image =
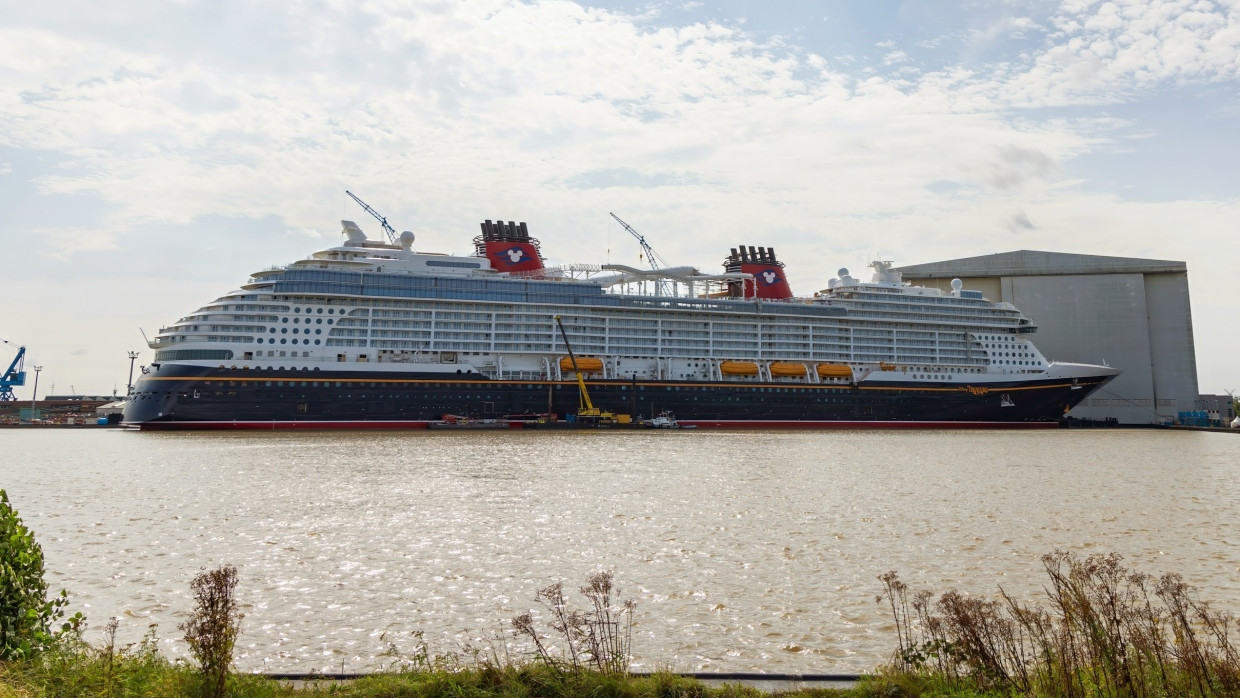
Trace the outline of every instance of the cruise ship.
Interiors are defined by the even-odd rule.
[[[342,243],[287,265],[253,273],[248,282],[160,330],[149,344],[155,353],[126,402],[123,423],[145,429],[304,429],[421,428],[447,420],[510,421],[514,425],[572,425],[586,390],[595,405],[634,420],[672,412],[687,427],[1054,427],[1071,408],[1120,372],[1111,367],[1051,361],[1030,340],[1037,326],[1018,309],[952,282],[952,291],[912,286],[886,261],[873,262],[871,280],[863,281],[842,269],[812,296],[795,296],[773,248],[731,247],[716,274],[688,266],[645,269],[616,264],[544,266],[541,248],[524,223],[486,220],[468,257],[415,251],[413,232],[397,233],[383,221],[387,240],[369,239],[356,222],[343,221]]]

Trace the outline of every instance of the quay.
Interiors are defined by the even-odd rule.
[[[0,428],[21,427],[56,427],[111,426],[119,425],[121,417],[120,397],[115,395],[110,396],[80,395],[52,395],[38,401],[20,400],[0,402]]]

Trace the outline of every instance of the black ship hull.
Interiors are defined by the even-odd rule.
[[[514,415],[554,415],[562,419],[578,410],[578,389],[575,381],[490,380],[477,374],[453,374],[388,371],[274,370],[215,368],[165,363],[138,381],[124,412],[124,424],[145,429],[381,429],[422,428],[449,415],[485,420]],[[587,380],[590,396],[597,407],[637,418],[671,410],[682,424],[703,427],[808,428],[1055,427],[1066,411],[1111,379],[1109,375],[1074,380],[1044,379],[978,384],[874,381],[854,384],[759,383],[644,380]]]

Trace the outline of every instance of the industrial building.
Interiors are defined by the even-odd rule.
[[[1186,266],[1185,262],[1022,250],[904,267],[898,270],[912,283],[949,290],[952,278],[961,278],[965,288],[979,290],[992,301],[1009,302],[1024,312],[1039,328],[1033,338],[1040,351],[1050,360],[1111,365],[1124,371],[1120,376],[1072,410],[1071,416],[1082,419],[1115,419],[1121,424],[1163,424],[1176,422],[1181,412],[1198,409],[1198,385]]]

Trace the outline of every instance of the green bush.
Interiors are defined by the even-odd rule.
[[[28,658],[52,645],[60,634],[76,628],[81,620],[81,614],[75,614],[56,631],[52,627],[65,616],[64,607],[68,604],[67,591],[61,590],[58,596],[49,600],[47,596],[47,584],[44,578],[44,560],[41,548],[10,504],[6,492],[0,488],[0,660],[18,660]]]

